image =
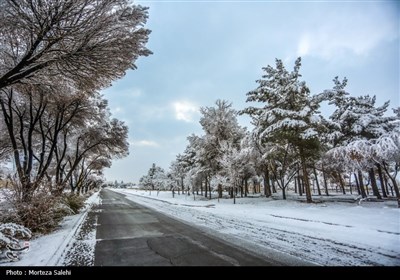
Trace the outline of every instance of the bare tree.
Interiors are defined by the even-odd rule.
[[[47,181],[47,189],[51,190],[56,193],[61,193],[74,171],[78,168],[81,161],[86,159],[86,163],[90,165],[90,170],[98,170],[100,159],[109,161],[113,158],[126,156],[128,152],[127,134],[129,129],[120,121],[112,119],[105,100],[97,93],[88,94],[80,91],[71,91],[70,87],[61,86],[51,87],[40,85],[16,85],[8,89],[0,89],[0,103],[3,121],[7,130],[8,139],[4,139],[12,149],[7,149],[12,155],[16,170],[20,196],[22,200],[28,202],[35,191]],[[98,162],[89,163],[94,160]]]
[[[69,178],[69,185],[71,189],[71,192],[75,192],[76,194],[80,194],[84,189],[84,187],[89,185],[92,183],[93,175],[102,175],[102,170],[106,167],[111,167],[111,160],[107,157],[92,153],[94,154],[89,154],[81,160],[78,166],[74,170]],[[68,163],[72,164],[72,160]]]
[[[128,134],[128,128],[123,122],[116,119],[105,119],[103,121],[77,131],[75,131],[75,135],[68,137],[70,148],[69,155],[64,158],[68,164],[63,180],[60,180],[58,184],[58,191],[60,192],[64,189],[76,170],[81,168],[81,181],[86,179],[91,172],[95,170],[99,170],[110,165],[111,159],[124,157],[128,155],[129,151]]]
[[[0,92],[0,104],[4,122],[7,129],[8,142],[12,148],[12,155],[14,162],[18,179],[21,186],[21,198],[27,202],[31,195],[39,186],[41,182],[48,174],[47,172],[52,160],[57,147],[60,133],[75,119],[82,120],[85,114],[85,109],[88,105],[86,101],[90,96],[80,93],[73,94],[73,93],[66,94],[67,87],[60,86],[56,87],[22,85],[17,87],[15,86],[9,89],[2,89]]]
[[[19,83],[52,83],[64,80],[81,89],[98,89],[109,85],[112,80],[122,77],[127,69],[135,67],[134,61],[140,56],[146,56],[152,53],[144,47],[147,42],[150,31],[143,27],[147,19],[147,8],[136,5],[130,5],[128,0],[1,0],[0,5],[0,89]]]

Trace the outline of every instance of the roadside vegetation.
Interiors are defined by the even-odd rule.
[[[125,123],[112,117],[107,103],[100,91],[125,74],[127,70],[136,68],[135,63],[138,57],[150,55],[150,51],[145,47],[150,31],[144,27],[148,16],[146,8],[132,4],[127,0],[82,0],[48,1],[25,0],[17,1],[5,0],[0,2],[0,180],[1,188],[0,241],[3,245],[21,237],[28,238],[33,234],[47,233],[57,228],[64,216],[77,213],[84,205],[85,197],[104,184],[103,169],[110,166],[113,159],[127,156],[129,151],[128,128]]]

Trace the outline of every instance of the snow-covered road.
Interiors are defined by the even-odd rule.
[[[124,194],[131,200],[155,209],[161,212],[207,230],[211,233],[264,255],[268,255],[271,249],[286,253],[317,264],[337,266],[366,265],[400,265],[400,209],[395,208],[395,203],[365,203],[361,205],[346,203],[334,203],[330,202],[310,205],[296,201],[286,201],[261,198],[243,198],[237,200],[237,204],[233,205],[231,200],[193,200],[193,196],[177,195],[173,199],[170,192],[160,192],[157,197],[156,192],[149,193],[144,191],[118,189],[113,190]]]

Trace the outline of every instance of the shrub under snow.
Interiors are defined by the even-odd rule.
[[[6,223],[4,224],[0,224],[0,250],[3,250],[8,245],[18,245],[20,239],[22,240],[26,240],[30,239],[32,235],[30,230],[27,228],[21,225],[13,223]]]

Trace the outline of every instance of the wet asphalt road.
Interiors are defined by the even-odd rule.
[[[233,266],[267,266],[294,265],[289,263],[283,263],[272,255],[268,258],[256,255],[223,240],[210,235],[197,228],[193,227],[129,200],[123,195],[103,188],[101,192],[102,203],[96,211],[98,215],[94,266]]]

